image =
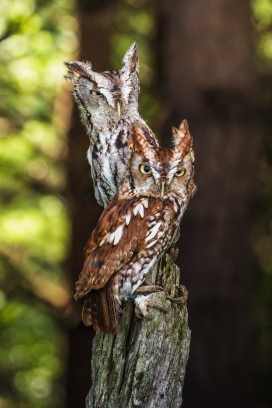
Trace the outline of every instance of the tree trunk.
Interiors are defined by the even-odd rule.
[[[204,407],[211,408],[250,406],[250,322],[251,278],[253,265],[250,241],[250,231],[252,216],[252,198],[254,192],[256,126],[255,108],[256,94],[256,78],[253,65],[254,55],[251,40],[252,30],[250,22],[250,2],[246,0],[215,0],[193,1],[168,0],[164,5],[162,33],[163,43],[162,51],[163,59],[164,94],[168,97],[170,116],[166,134],[169,135],[170,124],[177,126],[183,118],[187,119],[193,136],[196,156],[196,181],[198,191],[187,212],[181,229],[180,246],[180,258],[182,265],[182,281],[189,290],[190,323],[193,331],[192,345],[186,380],[184,407]]]
[[[166,254],[161,264],[157,283],[166,290],[152,294],[152,301],[157,303],[164,311],[152,308],[152,319],[140,319],[135,316],[132,302],[126,302],[117,335],[106,335],[102,333],[96,333],[93,343],[92,374],[92,387],[87,399],[87,408],[110,408],[114,407],[123,408],[137,407],[146,408],[179,408],[182,403],[182,394],[186,365],[189,353],[190,335],[186,303],[186,293],[184,298],[178,298],[177,289],[180,277],[179,270]]]

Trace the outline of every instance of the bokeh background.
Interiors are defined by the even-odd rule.
[[[74,59],[89,59],[97,71],[119,68],[124,54],[133,41],[139,42],[141,91],[140,98],[140,112],[165,146],[169,144],[171,125],[178,126],[183,118],[188,119],[195,145],[197,194],[190,204],[182,224],[178,264],[181,268],[182,281],[189,291],[189,321],[192,332],[192,343],[184,390],[184,407],[197,408],[242,407],[267,408],[272,406],[271,386],[272,368],[272,38],[272,0],[205,0],[201,1],[183,0],[76,0],[1,0],[0,11],[0,251],[0,408],[82,408],[91,382],[90,360],[93,331],[80,323],[80,305],[73,301],[71,293],[83,262],[83,248],[101,212],[93,197],[92,183],[86,156],[88,139],[70,94],[71,86],[63,79],[66,71],[62,61]]]

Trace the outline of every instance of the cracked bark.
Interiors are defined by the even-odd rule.
[[[93,343],[92,372],[92,387],[87,398],[87,408],[113,407],[124,408],[140,407],[145,408],[179,408],[182,404],[182,394],[187,360],[189,355],[190,339],[190,330],[188,326],[188,316],[186,302],[178,301],[180,295],[178,287],[180,276],[179,268],[171,260],[167,254],[160,263],[159,271],[156,283],[166,291],[155,292],[152,296],[152,300],[163,305],[165,312],[153,308],[149,308],[152,319],[138,319],[134,312],[134,306],[132,302],[126,302],[120,322],[118,333],[114,335],[106,335],[100,332],[96,333]]]

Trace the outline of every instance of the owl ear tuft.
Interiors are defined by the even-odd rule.
[[[135,41],[130,47],[126,53],[123,59],[124,66],[131,72],[136,72],[138,75],[139,71],[139,62],[138,49],[138,45]]]
[[[83,62],[79,61],[65,61],[64,63],[71,73],[77,75],[89,75],[92,70],[92,65],[90,62],[86,61]]]
[[[64,63],[68,68],[69,70],[67,77],[66,75],[65,77],[68,81],[73,83],[76,84],[78,79],[82,77],[86,78],[100,86],[102,85],[106,86],[109,85],[109,81],[101,74],[93,71],[92,69],[92,65],[91,63],[87,61],[83,62],[77,61],[68,61]]]
[[[141,130],[141,129],[135,126],[132,129],[129,141],[128,142],[128,147],[132,152],[136,152],[142,154],[147,152],[151,147],[146,138],[144,134]]]
[[[179,153],[183,155],[185,155],[192,148],[193,140],[193,139],[189,131],[189,127],[187,121],[184,119],[181,123],[178,129],[174,127],[172,127],[172,133],[174,141],[174,150]]]
[[[69,73],[66,78],[69,80],[72,80],[73,78],[77,78],[81,76],[86,76],[88,77],[92,71],[92,66],[90,62],[70,61],[66,61],[68,62],[64,62],[64,63],[67,67],[69,69]]]

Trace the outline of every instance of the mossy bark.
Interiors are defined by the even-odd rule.
[[[153,319],[139,318],[134,314],[134,306],[132,302],[126,302],[120,322],[118,333],[114,335],[107,335],[97,332],[93,342],[92,375],[92,387],[87,398],[87,408],[130,408],[134,407],[149,408],[179,408],[182,403],[182,394],[187,360],[189,355],[190,337],[186,299],[179,298],[179,270],[167,254],[161,262],[156,284],[164,289],[152,294],[152,300],[163,306],[164,311],[154,308],[148,308]]]

